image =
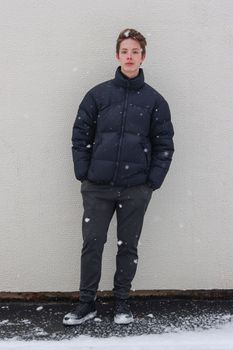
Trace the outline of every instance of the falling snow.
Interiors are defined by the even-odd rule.
[[[35,309],[38,311],[39,311],[43,309],[43,306],[40,306]]]
[[[128,30],[124,32],[124,36],[127,37],[129,36],[130,32],[130,30]]]
[[[89,222],[90,220],[90,218],[86,217],[85,220],[85,222]]]

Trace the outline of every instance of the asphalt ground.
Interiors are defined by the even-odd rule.
[[[102,338],[106,337],[115,336],[123,337],[132,335],[157,334],[186,330],[195,331],[213,328],[219,328],[223,325],[233,321],[233,299],[221,300],[197,300],[168,298],[148,297],[131,297],[129,300],[134,318],[134,322],[127,325],[121,325],[115,324],[113,320],[114,302],[112,298],[97,298],[96,303],[97,311],[97,315],[94,319],[86,321],[84,324],[73,326],[64,326],[62,323],[63,316],[67,313],[75,309],[77,302],[34,302],[28,301],[24,302],[20,301],[4,302],[0,302],[0,340],[12,339],[19,340],[56,340],[69,339],[83,335]]]

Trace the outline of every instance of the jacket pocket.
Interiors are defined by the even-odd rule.
[[[151,154],[150,147],[147,143],[143,142],[141,142],[140,145],[141,145],[145,160],[146,160],[146,169],[148,170],[150,167]]]

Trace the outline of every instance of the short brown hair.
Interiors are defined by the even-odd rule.
[[[121,42],[126,39],[129,38],[133,39],[139,42],[140,46],[142,50],[142,55],[144,56],[146,52],[146,48],[145,48],[147,44],[145,37],[139,32],[134,29],[131,29],[127,28],[123,30],[122,30],[119,35],[117,39],[116,48],[116,52],[118,55],[119,51]]]

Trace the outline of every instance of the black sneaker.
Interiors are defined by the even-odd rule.
[[[133,315],[130,309],[130,307],[127,300],[125,299],[116,299],[115,304],[115,309],[114,322],[118,324],[128,324],[134,321],[133,316]]]
[[[95,305],[95,301],[87,302],[85,302],[79,301],[79,303],[74,311],[69,313],[64,316],[63,320],[63,324],[66,325],[77,325],[82,323],[86,321],[95,317],[97,313],[96,307]]]

